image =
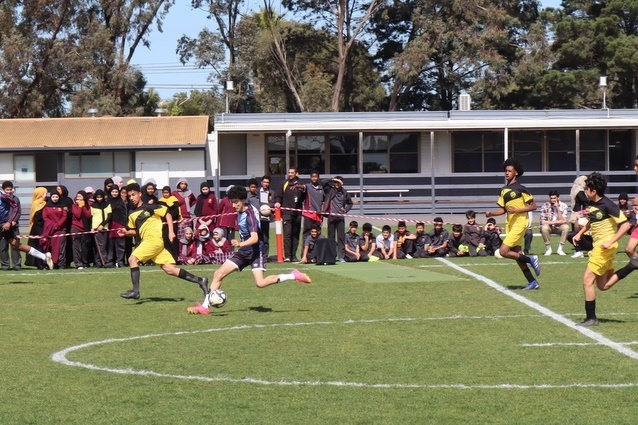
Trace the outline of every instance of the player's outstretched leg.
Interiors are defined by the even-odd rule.
[[[204,277],[200,277],[196,276],[191,273],[172,264],[164,264],[160,266],[167,274],[178,277],[189,282],[196,283],[200,288],[203,292],[205,297],[209,292],[208,278]]]
[[[20,251],[24,252],[28,255],[32,256],[41,260],[45,261],[49,269],[53,270],[54,266],[52,258],[50,252],[44,253],[28,245],[21,244],[18,239],[13,239],[9,241],[12,246]]]

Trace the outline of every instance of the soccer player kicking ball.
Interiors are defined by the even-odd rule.
[[[160,204],[143,204],[141,197],[142,195],[140,187],[136,182],[126,187],[131,204],[136,208],[129,214],[127,228],[118,229],[118,235],[122,237],[127,236],[138,236],[140,242],[128,258],[133,288],[119,296],[128,299],[140,299],[140,271],[139,264],[151,260],[168,274],[198,284],[204,293],[207,294],[208,279],[195,276],[183,269],[176,267],[174,258],[165,247],[162,232],[163,222],[161,218],[165,218],[170,240],[174,240],[175,236],[173,229],[173,220],[166,207]]]
[[[517,182],[517,178],[524,174],[523,167],[519,160],[514,158],[508,158],[503,165],[507,184],[502,189],[497,204],[500,209],[486,213],[486,218],[506,214],[506,236],[500,248],[500,254],[503,258],[507,258],[515,260],[528,282],[524,290],[530,290],[539,289],[540,285],[533,276],[527,265],[531,265],[536,275],[539,276],[541,270],[538,256],[534,255],[528,256],[523,254],[521,248],[528,225],[528,211],[535,211],[537,206],[532,196],[524,186]]]
[[[613,262],[617,252],[618,245],[617,241],[630,229],[631,225],[623,213],[616,204],[604,195],[607,184],[606,179],[599,173],[595,172],[587,176],[585,192],[590,202],[586,209],[589,222],[574,237],[574,241],[578,242],[583,234],[590,229],[593,242],[593,249],[590,253],[587,266],[583,278],[586,318],[579,326],[599,326],[599,321],[596,315],[596,284],[600,290],[608,290],[619,280],[625,277],[638,266],[635,261],[635,257],[631,257],[630,263],[614,274]]]
[[[235,271],[240,271],[250,265],[252,269],[254,283],[259,289],[288,280],[294,280],[305,283],[311,283],[311,279],[305,274],[295,269],[289,274],[283,274],[264,276],[267,255],[263,250],[263,242],[259,231],[260,221],[258,210],[247,202],[247,190],[243,187],[235,186],[226,193],[237,213],[237,222],[241,241],[231,240],[232,246],[238,249],[234,255],[223,263],[215,272],[210,287],[210,292],[219,289],[224,278]],[[205,295],[203,304],[198,304],[188,308],[189,313],[209,315],[209,298]]]

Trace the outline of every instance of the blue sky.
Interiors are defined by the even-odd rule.
[[[206,27],[214,29],[213,21],[206,19],[206,13],[200,10],[191,10],[190,1],[184,0],[177,0],[176,4],[172,7],[163,24],[163,33],[158,32],[156,28],[150,36],[151,48],[139,47],[134,56],[133,64],[138,66],[146,76],[148,82],[147,87],[154,87],[162,99],[170,99],[175,92],[189,92],[194,89],[207,90],[212,84],[206,81],[211,70],[198,69],[191,66],[183,66],[179,61],[179,57],[175,52],[178,39],[183,35],[195,38],[201,30]],[[246,11],[253,7],[258,8],[263,4],[263,0],[246,0],[245,5]],[[562,0],[541,0],[543,7],[559,7]]]

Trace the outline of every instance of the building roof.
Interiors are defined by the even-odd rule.
[[[312,131],[419,131],[483,130],[526,129],[632,128],[638,127],[638,110],[634,109],[612,110],[608,109],[588,110],[496,110],[395,112],[320,113],[256,114],[219,114],[215,116],[214,129],[217,133],[258,132]]]
[[[179,117],[106,117],[84,118],[48,118],[26,119],[0,119],[0,150],[18,151],[23,150],[35,151],[42,150],[69,150],[99,148],[128,149],[174,147],[204,147],[207,141],[209,122],[209,116],[181,116]]]

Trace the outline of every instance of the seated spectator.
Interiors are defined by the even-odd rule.
[[[407,230],[405,221],[399,221],[397,225],[397,229],[394,233],[395,246],[394,249],[393,257],[399,259],[411,259],[413,258],[412,254],[414,253],[414,239],[411,233]]]
[[[184,234],[183,238],[179,239],[178,258],[178,264],[187,265],[191,265],[196,263],[196,242],[194,236],[193,229],[190,227],[184,227]]]
[[[361,248],[361,236],[357,233],[358,227],[358,221],[351,221],[349,224],[349,231],[345,235],[345,262],[368,261],[367,251],[362,253]]]
[[[233,253],[233,249],[231,244],[229,240],[225,237],[225,233],[223,229],[218,227],[213,230],[211,241],[212,253],[210,256],[211,262],[213,264],[221,264],[231,257]]]
[[[196,239],[196,248],[195,257],[196,259],[195,264],[210,264],[212,259],[211,258],[213,251],[210,232],[208,226],[203,224],[198,227],[198,231]]]
[[[302,259],[301,257],[301,263],[307,264],[308,263],[316,263],[315,242],[319,239],[325,238],[325,236],[321,234],[321,228],[320,224],[316,222],[311,224],[310,228],[310,232],[308,236],[304,239]]]
[[[369,223],[364,223],[362,226],[362,232],[360,240],[360,252],[362,256],[366,256],[369,261],[376,261],[379,259],[374,254],[376,251],[376,236],[372,232],[372,225]]]
[[[392,259],[396,259],[396,252],[394,248],[395,243],[393,234],[391,232],[391,227],[388,225],[384,225],[382,228],[382,233],[376,237],[376,250],[374,255],[379,258],[383,260]]]
[[[469,248],[464,238],[463,231],[463,226],[459,224],[454,224],[452,230],[452,235],[448,241],[448,257],[462,257],[470,255]]]
[[[498,252],[500,256],[500,248],[502,244],[502,241],[500,237],[500,229],[496,225],[496,221],[493,217],[487,218],[487,223],[484,230],[485,246],[485,250],[488,256],[495,256]]]
[[[418,258],[425,258],[429,256],[427,252],[430,244],[430,240],[429,236],[425,231],[425,224],[422,222],[418,222],[416,225],[416,233],[412,235],[414,238],[414,245],[415,249],[414,252],[413,257]]]
[[[567,240],[567,236],[569,232],[568,218],[568,208],[566,204],[560,201],[558,192],[555,189],[549,192],[550,201],[542,205],[540,218],[541,232],[546,249],[545,255],[552,255],[552,249],[550,243],[550,234],[560,234],[560,240],[557,252],[558,255],[566,255],[563,249]]]
[[[448,253],[448,246],[449,232],[443,228],[443,221],[441,217],[437,217],[433,220],[434,222],[434,227],[432,231],[428,232],[428,235],[430,239],[430,245],[427,252],[429,257],[445,257]]]
[[[472,209],[466,212],[467,223],[463,227],[463,239],[469,250],[469,254],[471,257],[482,256],[486,256],[485,247],[485,240],[482,228],[476,224],[476,214]]]
[[[590,230],[581,235],[580,241],[576,244],[574,244],[573,237],[580,231],[572,231],[568,233],[567,239],[574,247],[575,251],[571,258],[582,258],[585,254],[593,249],[593,239]],[[583,218],[578,219],[579,229],[583,227],[587,222],[587,218],[581,217]]]

